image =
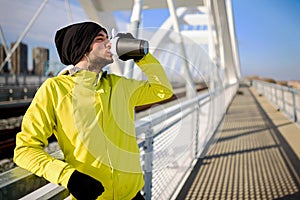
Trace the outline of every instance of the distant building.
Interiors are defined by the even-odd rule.
[[[25,44],[21,42],[17,48],[14,52],[11,57],[11,62],[13,73],[18,74],[23,73],[27,74],[28,72],[28,48],[27,44]],[[15,44],[16,43],[11,43],[11,50]]]
[[[299,81],[293,80],[295,81],[288,81],[288,86],[292,87],[296,89],[300,89],[300,81]]]
[[[45,75],[46,67],[46,66],[49,62],[49,49],[41,47],[35,47],[37,48],[33,48],[33,74],[41,76]]]
[[[5,50],[3,45],[1,43],[0,46],[0,66],[1,66],[3,61],[5,60],[6,56]],[[2,69],[0,70],[0,74],[4,72],[8,72],[9,71],[8,68],[8,64],[6,61],[6,63]]]

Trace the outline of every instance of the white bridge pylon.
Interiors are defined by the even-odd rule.
[[[206,73],[213,76],[208,66],[205,66],[205,60],[209,59],[217,68],[217,72],[222,80],[222,85],[224,86],[238,82],[241,77],[239,58],[234,26],[234,22],[232,10],[231,0],[201,0],[197,1],[191,0],[177,0],[179,1],[169,0],[164,1],[158,0],[137,0],[126,2],[122,0],[114,0],[114,3],[103,0],[79,0],[89,19],[101,23],[110,30],[118,26],[112,13],[114,11],[131,10],[131,23],[127,31],[138,37],[147,37],[147,33],[146,27],[141,27],[142,21],[141,14],[144,9],[150,9],[165,8],[169,10],[170,14],[169,18],[159,27],[151,33],[151,37],[148,38],[152,47],[150,51],[162,61],[173,64],[168,66],[173,70],[182,75],[187,83],[192,86],[193,81],[195,74],[194,70],[202,71],[206,77]],[[123,63],[116,63],[112,68],[113,71],[132,77],[136,77],[139,73],[133,70],[133,63],[126,62],[124,71]],[[167,51],[160,51],[164,48],[168,48],[165,50],[172,50],[174,54],[182,55],[185,59],[181,62],[174,62],[174,55]],[[203,49],[206,53],[206,58],[198,53],[199,49]],[[212,80],[213,77],[208,77],[210,81],[217,82]]]

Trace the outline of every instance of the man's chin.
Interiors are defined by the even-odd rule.
[[[112,64],[114,61],[113,57],[110,58],[112,59],[110,59],[108,64]]]
[[[108,65],[113,63],[114,61],[114,59],[112,58],[110,59],[106,59],[106,61],[105,65]]]

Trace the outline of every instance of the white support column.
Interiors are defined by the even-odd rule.
[[[236,37],[235,27],[233,14],[232,5],[232,0],[226,0],[225,4],[226,6],[226,12],[228,20],[228,24],[229,32],[231,40],[232,53],[234,66],[235,76],[236,74],[236,79],[238,80],[241,78],[240,63],[239,57],[238,48]]]
[[[14,46],[12,47],[11,51],[7,54],[6,59],[2,63],[0,67],[0,70],[4,67],[5,63],[9,61],[12,55],[17,48],[24,37],[25,37],[29,30],[32,26],[36,19],[39,15],[45,6],[47,4],[48,0],[44,0],[44,1],[39,8],[35,14],[32,18],[27,26],[16,42]]]
[[[132,11],[131,20],[130,18],[131,23],[128,31],[132,33],[134,37],[138,38],[139,37],[138,32],[139,34],[139,28],[141,16],[141,14],[143,2],[142,0],[134,0],[134,3]],[[130,60],[125,63],[124,71],[124,75],[129,78],[133,78],[134,74],[134,61],[132,60]]]
[[[218,2],[212,1],[210,0],[211,4],[211,11],[214,16],[215,21],[214,26],[215,24],[216,33],[217,39],[218,37],[218,65],[216,65],[222,69],[222,70],[226,71],[225,67],[225,63],[224,46],[223,36],[225,33],[223,32],[222,25],[222,20],[218,5]]]
[[[219,65],[219,56],[218,58],[219,52],[219,46],[217,38],[217,34],[215,29],[214,19],[212,13],[212,8],[211,1],[209,0],[205,0],[204,3],[207,9],[208,21],[208,27],[209,35],[208,42],[209,40],[208,47],[209,56],[213,63],[217,66]],[[216,88],[215,77],[216,79],[215,74],[216,69],[214,69],[214,66],[210,65],[208,71],[210,72],[209,75],[209,85],[210,91],[214,92]]]
[[[65,0],[65,4],[68,15],[69,24],[70,23],[74,22],[73,21],[72,15],[70,7],[69,0]]]
[[[5,53],[7,54],[10,52],[8,50],[6,41],[2,30],[1,23],[0,26],[0,35],[2,43],[4,46]]]
[[[180,29],[177,16],[176,13],[175,6],[173,0],[167,0],[169,10],[170,14],[170,16],[173,22],[173,26],[174,30],[178,32],[179,33],[180,33]]]
[[[152,196],[152,189],[153,167],[152,169],[153,163],[153,144],[154,136],[152,128],[150,128],[145,131],[146,135],[146,141],[145,139],[144,149],[145,153],[143,157],[144,163],[143,169],[144,171],[145,184],[143,190],[145,194],[145,200],[151,200]]]
[[[170,12],[170,16],[173,21],[173,27],[175,31],[179,34],[179,40],[180,45],[181,53],[184,59],[183,61],[184,65],[184,76],[186,80],[187,84],[186,85],[186,89],[187,97],[190,98],[191,98],[196,95],[195,85],[193,81],[193,79],[191,73],[189,69],[189,64],[187,60],[187,56],[184,45],[182,36],[180,32],[180,27],[179,25],[177,16],[174,3],[173,0],[167,0],[168,6]]]
[[[131,21],[130,27],[130,31],[131,31],[134,37],[138,37],[138,29],[140,25],[141,18],[141,14],[143,2],[142,0],[134,0],[134,3],[131,17],[130,21]]]
[[[213,17],[212,17],[210,1],[209,0],[205,0],[204,3],[206,7],[206,14],[208,17],[208,33],[209,31],[208,38],[208,52],[209,56],[212,61],[216,62],[217,58],[216,49],[216,43],[215,38],[214,36],[216,35],[215,30],[213,30],[214,25],[213,21]]]
[[[0,35],[2,43],[3,44],[6,55],[10,54],[9,53],[7,42],[6,43],[5,37],[3,33],[1,25],[0,26]],[[8,62],[8,69],[11,69],[11,61],[10,59],[6,62]],[[0,63],[0,66],[2,66],[2,63]],[[0,68],[0,72],[1,70],[3,68]],[[4,62],[3,67],[5,64]]]

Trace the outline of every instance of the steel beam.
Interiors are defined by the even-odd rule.
[[[170,16],[173,22],[173,27],[175,31],[179,34],[179,39],[181,54],[183,56],[184,60],[183,59],[184,67],[183,65],[184,71],[184,76],[186,80],[186,87],[187,97],[190,98],[194,97],[196,94],[195,85],[193,81],[191,73],[189,69],[189,64],[187,60],[187,54],[184,45],[182,36],[180,32],[180,27],[178,21],[177,15],[175,9],[175,5],[173,1],[174,0],[167,0],[168,6],[170,12]]]

